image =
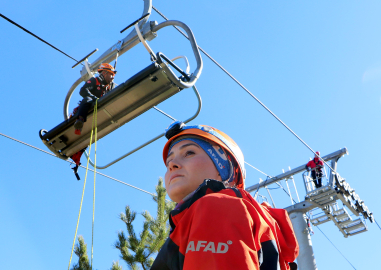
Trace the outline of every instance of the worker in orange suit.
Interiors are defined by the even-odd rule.
[[[226,134],[214,128],[202,125],[192,126],[187,126],[180,122],[175,122],[166,131],[167,142],[163,151],[163,159],[167,169],[165,176],[165,184],[169,197],[177,203],[175,209],[170,212],[170,218],[171,231],[169,236],[152,265],[152,270],[174,270],[181,269],[185,270],[236,269],[254,269],[283,270],[290,269],[290,264],[295,268],[294,261],[298,255],[299,247],[287,212],[283,209],[272,208],[268,205],[260,205],[249,193],[244,190],[245,178],[244,157],[238,145]]]

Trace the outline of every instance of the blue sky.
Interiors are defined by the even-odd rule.
[[[379,193],[381,90],[381,39],[379,33],[381,4],[377,1],[200,1],[184,2],[163,0],[152,4],[169,18],[182,21],[191,27],[199,45],[220,63],[312,147],[325,155],[344,147],[351,153],[338,161],[338,170],[365,202],[377,220],[380,212]],[[0,268],[50,269],[67,267],[74,235],[85,172],[80,169],[81,181],[76,180],[67,163],[0,136],[0,164],[2,171],[0,179]],[[63,121],[63,104],[67,92],[79,75],[80,68],[70,69],[74,62],[1,18],[0,23],[0,50],[4,67],[1,73],[1,132],[47,151],[37,135],[41,128],[49,130]],[[312,157],[312,153],[203,54],[204,70],[197,84],[203,101],[202,112],[192,123],[211,125],[229,134],[242,148],[246,161],[270,175],[280,174],[282,170],[302,165]],[[56,2],[44,0],[30,1],[15,0],[3,4],[0,12],[75,58],[80,59],[97,47],[100,51],[90,58],[90,63],[129,32],[119,34],[120,30],[142,15],[143,1],[75,1]],[[112,246],[119,230],[125,229],[117,216],[128,205],[139,213],[145,210],[155,213],[155,204],[149,195],[97,175],[94,247],[94,269],[107,270],[120,256]],[[171,121],[152,109],[98,142],[97,162],[104,165],[162,132]],[[102,172],[120,180],[151,192],[165,171],[160,155],[166,139],[161,139]],[[378,264],[380,228],[368,222],[368,232],[345,239],[333,223],[322,224],[320,228],[357,270],[371,268]],[[158,37],[149,43],[154,52],[160,51],[171,58],[187,54],[193,71],[195,64],[188,41],[175,30],[167,28],[158,32]],[[313,246],[318,269],[352,269],[348,263],[318,229],[314,227]],[[116,82],[121,83],[150,64],[149,55],[140,44],[119,58]],[[189,88],[157,106],[177,119],[183,120],[194,114],[198,101]],[[91,245],[91,231],[93,176],[89,174],[78,233]],[[264,176],[248,166],[246,186],[254,185]],[[289,206],[289,198],[276,189],[272,194],[278,207]],[[295,180],[300,196],[305,196],[301,175],[296,175]],[[72,97],[70,108],[74,108],[80,97],[77,90]],[[154,11],[149,20],[164,21]],[[142,219],[138,218],[135,225],[139,232]]]

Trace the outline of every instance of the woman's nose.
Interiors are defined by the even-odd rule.
[[[171,159],[173,160],[169,161],[168,166],[168,170],[172,170],[177,169],[181,167],[180,163],[176,160],[178,159],[173,158],[175,159]]]

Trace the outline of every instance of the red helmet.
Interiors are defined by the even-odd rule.
[[[244,189],[246,173],[244,165],[244,157],[242,152],[238,145],[227,135],[219,130],[209,126],[203,125],[187,126],[180,121],[176,121],[169,126],[166,130],[166,137],[168,138],[168,142],[165,145],[163,151],[163,159],[165,164],[167,158],[169,149],[173,141],[177,138],[181,136],[186,136],[188,135],[200,137],[206,139],[215,143],[229,153],[234,160],[236,164],[234,169],[237,176],[235,180],[236,182],[236,187]]]
[[[320,152],[318,151],[316,151],[316,155],[319,156],[320,156]]]
[[[110,64],[106,63],[102,63],[99,67],[97,71],[99,72],[97,73],[99,73],[105,70],[114,73],[112,74],[116,74],[117,72]]]

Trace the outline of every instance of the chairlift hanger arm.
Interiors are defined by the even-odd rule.
[[[90,66],[90,71],[95,71],[101,63],[110,63],[125,52],[129,50],[138,44],[139,44],[139,40],[136,31],[132,30],[124,39],[119,41],[112,46],[104,53],[92,64]],[[138,24],[139,28],[143,30],[143,35],[147,40],[151,40],[157,36],[151,31],[151,24],[155,24],[155,22],[148,23],[149,16],[144,15],[151,14],[152,8],[152,0],[144,0],[144,7],[142,15],[143,19],[140,20]],[[69,103],[72,95],[74,91],[82,81],[86,81],[90,78],[87,71],[84,66],[81,71],[81,78],[74,82],[74,83],[69,90],[66,96],[63,110],[64,118],[66,121],[69,117]]]
[[[172,20],[158,24],[155,22],[147,22],[149,16],[142,16],[144,17],[138,24],[140,30],[141,28],[141,33],[145,40],[151,40],[156,37],[156,32],[161,29],[168,26],[178,26],[184,29],[186,32],[196,59],[197,66],[189,81],[184,81],[178,78],[176,74],[160,59],[158,59],[158,63],[162,66],[164,70],[168,75],[171,81],[181,88],[190,88],[196,83],[202,71],[203,64],[197,43],[191,30],[187,25],[181,22]],[[111,47],[92,64],[90,66],[90,72],[95,71],[101,63],[109,63],[136,45],[140,42],[138,35],[134,28],[128,36]],[[69,103],[71,96],[76,88],[81,82],[89,79],[90,77],[88,70],[84,67],[81,71],[81,78],[74,83],[67,94],[64,105],[64,119],[67,120],[69,116]],[[145,7],[143,13],[145,15],[151,12],[152,6],[152,0],[144,0]]]
[[[121,56],[121,55],[135,46],[140,43],[135,29],[133,29],[125,38],[119,41],[112,46],[97,59],[94,62],[91,66],[92,71],[96,70],[101,63],[109,63],[115,60],[117,53]],[[149,17],[151,13],[152,7],[152,0],[144,0],[144,8],[142,17],[137,20],[139,29],[143,32],[143,36],[148,40],[153,40],[156,36],[151,29],[152,25],[157,22],[148,22]],[[81,74],[83,77],[86,73],[84,69],[81,70]],[[135,22],[132,24],[136,24],[136,20]]]
[[[116,59],[117,57],[141,42],[146,45],[146,40],[151,40],[156,37],[156,32],[161,29],[168,26],[178,26],[184,29],[187,34],[193,50],[196,60],[197,66],[194,73],[189,78],[189,64],[185,56],[184,58],[187,64],[186,72],[184,72],[168,58],[161,53],[157,53],[158,59],[152,51],[150,50],[155,63],[154,64],[161,67],[164,72],[163,74],[167,74],[167,80],[172,83],[172,88],[177,87],[181,89],[193,87],[199,102],[199,106],[198,110],[194,116],[184,122],[188,122],[192,120],[199,114],[201,107],[201,99],[194,85],[202,72],[203,64],[197,43],[191,30],[186,24],[178,21],[167,21],[157,25],[157,22],[147,22],[152,8],[152,0],[145,0],[145,9],[141,18],[134,22],[135,28],[126,38],[118,42],[99,57],[94,63],[89,65],[87,61],[81,71],[81,77],[71,87],[66,97],[64,105],[64,116],[65,120],[64,125],[68,125],[69,114],[68,109],[71,96],[76,88],[81,82],[86,80],[93,75],[93,71],[97,69],[100,63],[108,63]],[[47,146],[54,152],[60,154],[69,156],[76,147],[81,147],[82,140],[71,141],[67,146],[59,140],[57,144],[57,148]],[[131,151],[108,165],[102,167],[94,166],[97,168],[102,169],[106,168],[140,149],[163,136],[161,133],[160,135],[139,147]],[[179,78],[171,69],[167,64],[162,61],[161,56],[174,68],[184,76]],[[106,127],[104,122],[104,132],[107,132]],[[63,144],[65,149],[61,151]],[[88,56],[83,59],[87,60]],[[52,144],[57,142],[53,141]]]
[[[138,44],[139,44],[139,39],[138,39],[136,31],[133,29],[123,40],[119,41],[108,49],[105,53],[100,56],[91,66],[91,70],[95,70],[101,63],[109,63],[116,59],[116,55],[119,51],[119,56],[120,56],[127,51]],[[152,0],[144,0],[144,6],[142,14],[142,17],[137,20],[138,22],[139,29],[141,29],[143,33],[143,36],[146,36],[146,39],[151,40],[157,36],[151,32],[151,22],[147,22],[152,11]],[[84,69],[82,69],[81,74],[85,74]],[[120,46],[119,50],[114,49],[119,46]],[[135,22],[132,24],[136,24],[136,20]]]

